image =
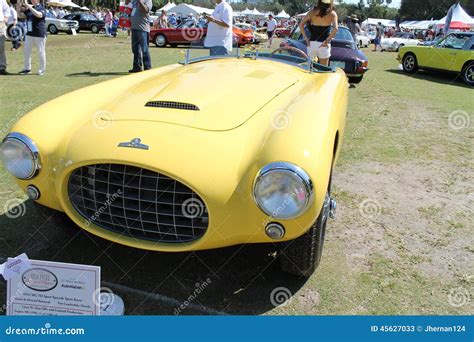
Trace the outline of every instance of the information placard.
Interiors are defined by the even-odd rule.
[[[7,283],[7,315],[100,315],[100,267],[94,266],[31,260],[31,268],[17,274],[10,278]]]

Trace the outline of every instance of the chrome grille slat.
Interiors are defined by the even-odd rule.
[[[207,211],[201,198],[193,190],[176,180],[152,171],[128,165],[114,164],[87,165],[75,170],[69,178],[68,189],[69,199],[75,210],[85,219],[104,229],[129,237],[157,242],[174,243],[180,243],[193,241],[202,237],[207,230],[209,220]],[[186,215],[182,204],[189,200],[202,204],[202,209],[196,217]]]
[[[183,110],[196,111],[200,111],[199,107],[193,104],[185,103],[170,101],[150,101],[146,103],[145,107],[161,108],[174,109]]]

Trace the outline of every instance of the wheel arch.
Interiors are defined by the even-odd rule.
[[[471,63],[474,63],[474,59],[473,59],[466,61],[463,65],[460,71],[461,72],[463,72],[467,66]]]

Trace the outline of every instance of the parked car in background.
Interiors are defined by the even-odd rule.
[[[238,23],[234,25],[234,26],[242,30],[251,30],[254,38],[253,43],[257,44],[268,41],[268,36],[266,32],[266,28],[257,29],[256,27],[246,23]]]
[[[361,82],[366,71],[368,71],[368,59],[364,53],[358,48],[356,43],[353,39],[352,35],[349,30],[345,27],[340,26],[338,31],[331,43],[331,52],[330,65],[334,67],[339,67],[343,69],[348,77],[350,83],[354,83],[356,84]],[[307,46],[298,26],[296,27],[292,34],[290,39],[285,40],[281,44],[282,47],[287,46],[295,47],[307,54]]]
[[[371,40],[368,35],[367,32],[363,31],[360,31],[356,36],[356,42],[360,48],[365,47],[369,47]]]
[[[179,45],[187,45],[194,44],[202,40],[205,36],[207,32],[207,28],[199,28],[195,21],[189,20],[183,22],[175,28],[151,28],[149,38],[150,36],[150,42],[155,44],[158,47],[165,47],[170,44],[173,47]]]
[[[79,21],[79,29],[76,31],[89,31],[95,34],[99,33],[100,31],[105,30],[105,22],[99,19],[93,15],[88,13],[73,13],[63,17],[63,19]]]
[[[47,31],[51,34],[57,34],[60,32],[65,32],[71,34],[73,28],[77,32],[79,27],[79,23],[78,22],[74,20],[60,19],[57,18],[53,15],[49,13],[46,13],[45,22],[46,27]]]
[[[401,47],[406,46],[417,46],[420,42],[413,33],[405,32],[397,32],[393,38],[383,38],[381,43],[383,51],[396,51],[398,52]]]
[[[277,27],[274,33],[276,37],[281,38],[286,38],[290,36],[292,32],[293,28],[291,27]]]
[[[403,65],[403,70],[407,73],[416,73],[419,69],[432,70],[453,73],[460,75],[468,85],[474,87],[474,32],[463,33],[459,32],[450,34],[433,46],[402,47],[397,58]]]
[[[169,45],[173,47],[180,45],[202,45],[207,32],[207,28],[200,28],[192,19],[187,21],[183,22],[176,28],[152,28],[149,35],[151,44],[152,42],[158,47],[165,47]],[[253,34],[251,30],[242,30],[237,27],[233,27],[233,36],[234,44],[241,46],[243,45],[252,43],[254,39]]]

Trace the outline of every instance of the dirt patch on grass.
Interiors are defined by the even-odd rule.
[[[455,166],[437,161],[427,163],[409,163],[398,165],[386,165],[372,162],[356,164],[339,171],[335,174],[336,194],[342,196],[338,219],[333,229],[336,238],[344,240],[347,248],[347,259],[352,266],[359,269],[367,269],[369,257],[375,255],[382,255],[392,260],[402,268],[415,268],[424,276],[448,279],[472,273],[473,249],[469,247],[473,242],[471,221],[473,204],[473,186],[470,181],[474,175],[472,168]]]

